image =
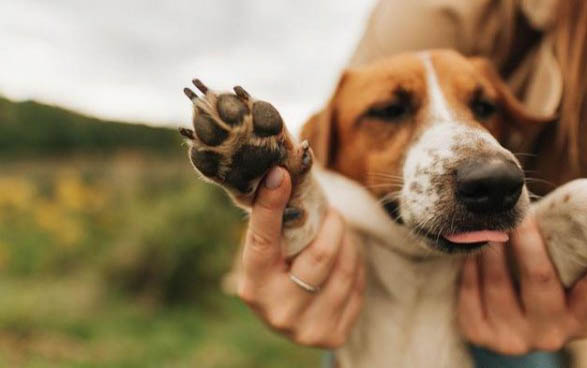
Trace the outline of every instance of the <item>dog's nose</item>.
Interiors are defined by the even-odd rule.
[[[482,160],[477,160],[469,161],[457,168],[456,179],[456,198],[460,202],[469,210],[476,213],[499,212],[508,210],[514,207],[520,197],[524,181],[524,176],[522,171],[514,162],[501,159]]]

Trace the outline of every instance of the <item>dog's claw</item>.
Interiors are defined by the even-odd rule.
[[[192,101],[197,98],[197,96],[192,90],[188,88],[184,88],[183,91],[186,96]]]
[[[208,91],[209,90],[207,86],[203,84],[200,80],[196,78],[197,79],[193,79],[192,82],[196,88],[202,92],[204,94],[206,94]]]
[[[233,89],[236,95],[244,101],[248,101],[250,97],[249,93],[240,86],[235,86]]]

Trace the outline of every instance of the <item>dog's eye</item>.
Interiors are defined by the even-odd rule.
[[[369,118],[387,121],[396,121],[401,119],[407,115],[409,111],[409,105],[403,102],[396,102],[389,104],[380,106],[376,106],[372,107],[366,112],[365,117]]]
[[[497,106],[492,102],[486,99],[480,98],[476,98],[471,102],[470,107],[476,118],[480,120],[486,120],[495,114],[497,110]]]

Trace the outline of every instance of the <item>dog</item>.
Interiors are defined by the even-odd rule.
[[[534,116],[514,97],[489,63],[481,58],[467,58],[451,50],[431,50],[425,52],[401,54],[344,72],[327,106],[304,125],[301,144],[287,130],[278,111],[268,102],[255,99],[241,87],[235,87],[234,93],[215,93],[197,79],[193,82],[204,96],[200,97],[189,89],[183,90],[194,105],[194,129],[179,128],[189,144],[189,158],[203,178],[224,188],[239,207],[250,208],[257,187],[267,170],[276,165],[286,167],[292,178],[292,195],[283,216],[286,256],[294,257],[315,237],[328,206],[338,209],[361,241],[368,270],[368,279],[363,310],[345,345],[335,352],[339,367],[472,367],[472,360],[455,322],[458,279],[464,256],[487,247],[490,242],[506,242],[510,233],[531,210],[539,225],[553,262],[564,285],[570,287],[587,269],[587,180],[579,179],[563,185],[542,199],[532,202],[520,161],[507,147],[524,148],[551,119]]]

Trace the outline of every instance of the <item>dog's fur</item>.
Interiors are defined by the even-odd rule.
[[[295,257],[316,235],[328,204],[338,209],[361,241],[369,274],[364,307],[347,343],[335,353],[340,367],[470,367],[472,363],[455,323],[455,302],[462,255],[486,244],[460,245],[444,240],[442,235],[481,229],[512,230],[530,210],[535,216],[564,286],[570,286],[587,269],[587,180],[577,180],[560,187],[546,197],[530,205],[529,191],[524,187],[515,207],[498,215],[471,214],[455,200],[455,170],[464,162],[471,159],[504,160],[521,167],[520,162],[509,149],[525,150],[541,128],[551,120],[532,116],[512,95],[487,62],[480,59],[467,59],[451,51],[436,50],[427,52],[403,54],[345,72],[327,106],[306,123],[302,135],[312,146],[313,157],[309,154],[307,143],[297,144],[282,125],[279,114],[237,87],[234,101],[215,94],[197,80],[196,85],[206,95],[201,99],[190,91],[185,92],[195,105],[194,131],[180,129],[190,143],[190,156],[197,170],[206,178],[224,187],[243,208],[249,207],[260,179],[270,166],[280,164],[292,173],[294,187],[292,197],[284,216],[285,254]],[[321,164],[311,170],[312,158]],[[540,278],[542,270],[536,270],[536,277]]]

